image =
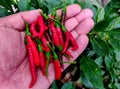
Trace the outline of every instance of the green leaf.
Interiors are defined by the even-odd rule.
[[[120,1],[118,0],[112,0],[108,3],[110,4],[107,4],[106,8],[105,6],[105,13],[106,11],[105,18],[107,18],[111,15],[109,14],[116,13],[117,13],[118,9],[119,11],[120,5]]]
[[[91,82],[87,79],[85,77],[83,73],[81,71],[81,78],[83,85],[84,85],[89,88],[92,88],[93,86]]]
[[[52,85],[52,89],[58,89],[57,85],[55,80],[54,80]]]
[[[97,12],[97,23],[103,20],[104,18],[105,13],[104,8],[99,8]]]
[[[116,60],[119,61],[120,61],[120,37],[119,39],[117,35],[116,39],[112,38],[114,39],[111,38],[109,42],[111,44],[114,49],[113,52],[114,50]],[[117,40],[117,38],[118,38],[118,39]]]
[[[119,68],[120,70],[120,61],[115,62],[115,66],[114,64],[115,68]]]
[[[114,29],[109,32],[110,39],[110,43],[113,47],[114,48],[115,48],[120,45],[120,41],[119,43],[120,39],[120,28],[116,29]],[[115,39],[115,43],[114,41]]]
[[[101,57],[99,57],[95,59],[95,63],[100,67],[102,66],[103,61],[103,57],[99,56]]]
[[[0,6],[0,17],[3,17],[9,15],[8,11],[4,8],[1,8]]]
[[[13,12],[12,5],[13,4],[15,4],[15,1],[13,0],[0,0],[0,6],[2,6],[6,8],[6,9],[11,11],[12,12]]]
[[[91,40],[92,47],[94,51],[95,51],[97,55],[102,56],[107,55],[109,52],[109,48],[107,43],[100,38],[94,38],[94,36]]]
[[[41,0],[30,0],[30,5],[35,8],[39,8],[39,3],[37,2]],[[41,4],[42,4],[42,3],[41,2]]]
[[[99,8],[103,7],[102,6],[99,2],[98,0],[82,0],[92,5],[94,5]]]
[[[23,11],[30,10],[30,0],[19,0],[18,5],[18,7],[19,11]]]
[[[115,60],[115,59],[113,52],[112,54],[106,55],[104,60],[106,65],[106,67],[110,68],[108,69],[112,68]],[[111,51],[112,51],[112,50],[111,49]]]
[[[49,14],[52,13],[54,7],[55,8],[59,8],[61,3],[61,0],[46,0],[43,2],[44,6],[46,6],[48,8],[48,12]]]
[[[116,60],[119,61],[120,61],[120,49],[117,49],[117,47],[114,51],[116,56]]]
[[[93,87],[92,88],[100,89],[104,89],[103,83],[102,74],[101,70],[100,70],[95,62],[90,58],[82,56],[82,58],[80,60],[80,68],[84,75],[87,80],[90,81]]]
[[[61,89],[75,89],[74,83],[73,82],[69,82],[65,84],[64,84]]]
[[[114,75],[114,70],[115,58],[115,54],[113,53],[113,49],[111,49],[109,54],[105,56],[104,63],[105,61],[106,69],[108,70],[111,77],[111,82],[115,81],[114,80],[115,74]]]
[[[63,2],[67,5],[69,5],[75,3],[76,0],[64,0]]]
[[[108,31],[115,29],[120,28],[120,17],[115,17],[117,18],[105,19],[102,21],[96,24],[94,28],[94,31],[99,32],[107,31],[108,34]]]
[[[120,87],[120,83],[118,82],[115,83],[116,89],[119,89]]]

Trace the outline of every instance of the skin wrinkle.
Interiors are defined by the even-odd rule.
[[[5,47],[8,47],[9,47],[9,44],[11,48],[12,47],[15,47],[13,43],[13,46],[10,44],[8,43],[10,42],[11,44],[11,41],[9,39],[8,42],[7,46],[4,47],[5,48],[3,51],[3,56],[5,53],[4,59],[5,59],[7,58],[8,58],[6,54],[8,54],[7,50],[6,49]],[[22,51],[21,53],[22,49],[20,52],[16,50],[16,54],[22,54],[24,56],[20,59],[24,59],[26,55],[27,54],[24,55]],[[25,43],[23,42],[21,36],[20,38],[18,38],[20,42],[20,45],[22,40],[23,44]],[[19,47],[19,49],[25,48],[24,47],[23,48],[21,44]],[[20,36],[22,34],[19,33],[15,35],[18,36],[19,35]],[[16,56],[17,55],[13,55],[13,58],[15,58]],[[12,65],[13,67],[17,66],[17,62],[16,65],[13,66],[13,63]],[[6,63],[9,63],[7,61],[7,59],[6,62],[4,61],[6,60],[3,61]],[[9,67],[8,68],[7,67],[7,65],[6,65],[7,71]],[[13,32],[15,31],[10,30]],[[19,60],[18,63],[20,63]],[[9,54],[10,55],[11,55],[11,53]],[[8,29],[10,29],[9,27]],[[9,66],[10,66],[9,64],[8,67]],[[7,28],[7,27],[6,26],[6,28]],[[25,53],[26,53],[26,52],[25,51]],[[19,56],[18,55],[18,57],[19,57]],[[17,59],[18,59],[19,58],[17,58]],[[15,59],[13,59],[13,60],[14,60]],[[9,49],[9,48],[8,48],[8,49]]]
[[[4,75],[1,77],[4,78],[4,81],[0,81],[3,82],[6,80],[9,80],[9,84],[13,83],[16,84],[18,82],[19,85],[19,81],[16,81],[19,79],[15,80],[17,79],[13,79],[16,77],[14,76],[16,72],[17,74],[19,69],[20,72],[19,68],[23,66],[19,66],[23,64],[22,63],[24,64],[24,66],[21,70],[21,72],[19,74],[25,73],[23,71],[27,68],[24,68],[28,66],[25,65],[28,64],[27,60],[25,64],[23,63],[25,62],[21,62],[18,67],[17,65],[16,68],[12,69],[11,68],[9,75],[7,72],[7,75],[5,75],[6,73],[3,72],[3,74],[0,74],[0,75]],[[4,71],[6,72],[7,71],[8,72],[8,70]],[[7,76],[8,75],[10,76]],[[1,79],[1,78],[0,77],[0,79]]]
[[[21,85],[19,85],[20,80],[22,83],[22,79],[25,79],[24,76],[19,77],[15,75],[17,74],[15,73],[19,73],[19,75],[25,74],[24,70],[25,71],[26,71],[26,67],[29,67],[27,66],[28,64],[28,63],[26,59],[24,61],[26,62],[21,62],[21,63],[17,68],[15,72],[14,70],[14,72],[10,78],[10,81],[9,81],[12,85],[14,82],[15,86],[16,84],[21,87]],[[20,66],[21,65],[23,66]]]

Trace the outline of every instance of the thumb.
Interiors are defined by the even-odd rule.
[[[37,20],[38,15],[40,15],[39,11],[40,13],[41,11],[39,8],[38,10],[34,10],[21,12],[11,15],[6,17],[0,18],[0,26],[3,26],[15,29],[20,31],[24,29],[25,27],[25,23],[26,21],[29,25],[30,24],[34,21]]]

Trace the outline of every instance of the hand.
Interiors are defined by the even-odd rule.
[[[31,80],[30,70],[29,69],[29,65],[26,52],[26,48],[24,42],[25,30],[24,32],[25,26],[25,22],[27,22],[30,24],[37,19],[37,18],[39,14],[40,10],[32,10],[34,11],[30,11],[22,12],[9,16],[2,18],[0,18],[0,88],[3,89],[28,89],[29,84]],[[87,35],[90,31],[94,25],[94,23],[92,19],[91,18],[93,14],[91,10],[87,9],[81,10],[80,6],[74,4],[67,7],[67,13],[65,25],[68,30],[72,33],[78,43],[79,47],[79,49],[78,50],[73,52],[69,49],[69,50],[72,54],[74,57],[74,59],[72,59],[72,61],[79,56],[85,49],[89,41]],[[38,77],[37,81],[32,89],[47,89],[55,78],[54,77],[54,68],[52,64],[50,64],[49,69],[49,73],[48,80],[45,76],[44,77],[39,69],[38,73]],[[59,9],[58,13],[60,14],[61,11]],[[67,66],[69,65],[65,65],[65,69]],[[66,60],[65,57],[64,60]]]

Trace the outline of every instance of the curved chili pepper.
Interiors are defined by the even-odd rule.
[[[27,46],[28,56],[30,69],[32,78],[31,82],[29,86],[29,88],[33,87],[37,79],[37,74],[34,62],[34,58],[32,52],[32,50],[28,42]]]
[[[38,37],[38,33],[39,34],[36,29],[37,21],[37,20],[33,22],[30,26],[30,32],[32,33],[33,37]]]
[[[43,35],[45,31],[45,25],[44,20],[42,15],[39,15],[38,18],[38,23],[40,31],[39,32],[39,37],[40,39]]]
[[[70,41],[72,45],[73,46],[72,51],[76,51],[78,49],[78,45],[76,41],[70,32],[69,33],[70,37]]]
[[[70,39],[69,32],[67,31],[64,33],[66,38],[65,41],[64,47],[61,53],[65,53],[68,48]]]
[[[29,36],[30,32],[29,34],[29,28],[27,23],[26,26],[26,38],[28,42],[31,47],[32,52],[34,57],[34,61],[36,66],[39,66],[40,64],[39,54],[37,48],[34,43],[30,35]]]

